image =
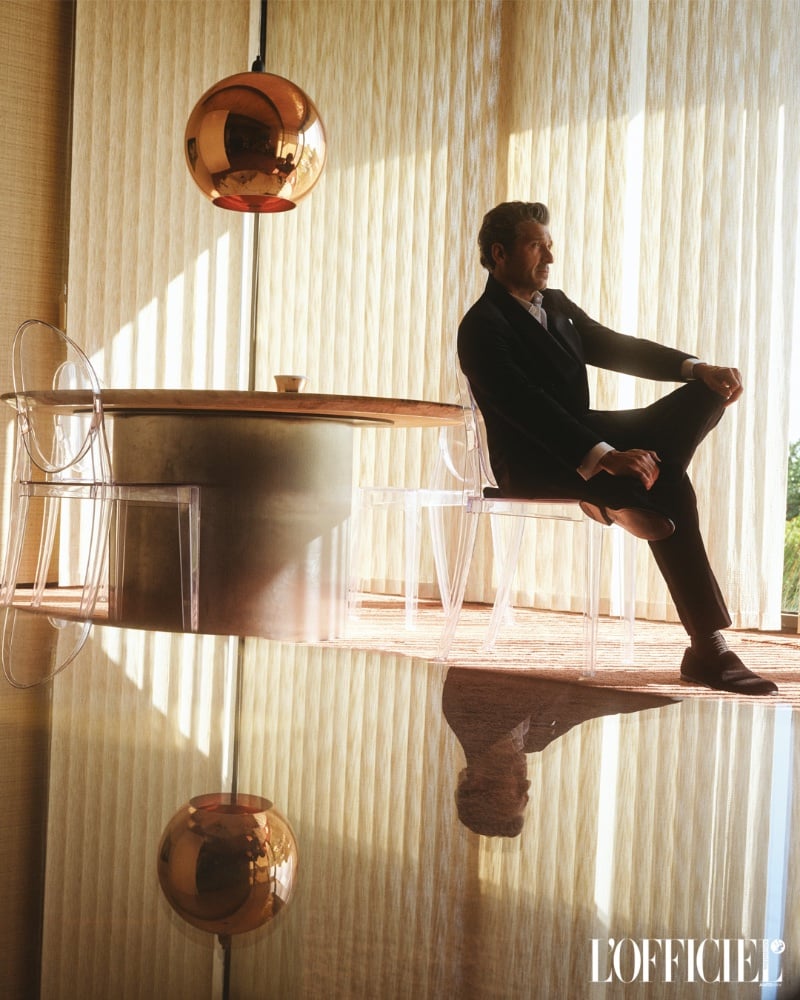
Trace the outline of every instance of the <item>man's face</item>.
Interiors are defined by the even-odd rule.
[[[511,293],[521,298],[530,299],[534,292],[544,290],[547,285],[549,273],[549,265],[553,262],[552,241],[549,228],[535,221],[527,221],[519,225],[516,241],[509,250],[497,242],[492,248],[495,265],[492,275]]]

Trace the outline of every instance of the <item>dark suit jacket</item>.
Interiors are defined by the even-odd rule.
[[[592,424],[586,366],[590,365],[655,380],[682,382],[681,364],[690,355],[647,340],[616,333],[593,320],[559,290],[546,289],[542,296],[550,334],[490,274],[483,294],[464,316],[458,331],[458,359],[484,418],[492,465],[500,487],[509,495],[526,495],[538,483],[545,487],[578,475],[575,471],[589,450],[603,439]]]

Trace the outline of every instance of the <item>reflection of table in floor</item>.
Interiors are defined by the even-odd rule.
[[[383,424],[396,427],[452,425],[462,422],[460,406],[387,398],[260,392],[187,390],[109,390],[102,395],[112,441],[114,476],[120,482],[186,482],[201,486],[200,633],[264,636],[295,641],[316,641],[340,636],[344,628],[348,563],[348,522],[351,508],[354,428],[360,424]],[[174,517],[168,509],[132,506],[127,515],[124,570],[113,616],[120,625],[180,631],[179,574]]]

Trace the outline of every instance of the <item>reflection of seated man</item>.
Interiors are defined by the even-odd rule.
[[[273,172],[280,175],[284,180],[297,168],[293,160],[293,154],[289,153],[283,158],[279,158]]]
[[[517,836],[522,830],[530,783],[527,777],[527,762],[524,751],[523,736],[528,724],[524,723],[485,746],[483,741],[492,737],[489,732],[482,734],[474,741],[468,738],[462,743],[467,761],[466,767],[460,772],[456,794],[456,801],[459,818],[464,825],[475,832],[487,836]]]
[[[466,757],[466,766],[460,773],[456,793],[459,820],[471,830],[485,836],[517,836],[522,830],[530,783],[527,777],[526,753],[539,752],[574,726],[597,717],[641,711],[674,703],[674,699],[542,679],[531,674],[454,667],[447,672],[442,695],[443,714],[459,741]]]
[[[460,742],[466,758],[466,766],[460,773],[456,793],[456,802],[459,818],[470,830],[485,836],[517,836],[522,830],[530,783],[527,777],[526,753],[546,745],[531,730],[531,714],[538,711],[535,690],[536,681],[528,675],[489,671],[470,668],[450,668],[445,680],[442,698],[443,714]],[[547,732],[556,735],[556,730],[547,725]]]

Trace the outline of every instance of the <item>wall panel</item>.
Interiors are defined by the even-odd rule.
[[[58,322],[59,300],[66,279],[67,205],[73,4],[66,2],[9,2],[0,3],[0,134],[3,138],[3,188],[0,254],[3,264],[3,293],[0,297],[0,392],[11,391],[10,346],[19,322],[34,316]],[[0,799],[4,804],[3,836],[0,840],[0,876],[3,904],[0,914],[0,982],[6,1000],[29,1000],[37,996],[41,940],[44,841],[47,806],[51,698],[49,690],[15,691],[0,679]],[[8,488],[13,464],[13,426],[10,407],[0,404],[0,464],[3,486],[0,496],[0,559],[4,555],[8,518]],[[32,565],[26,553],[21,569],[23,573]]]

